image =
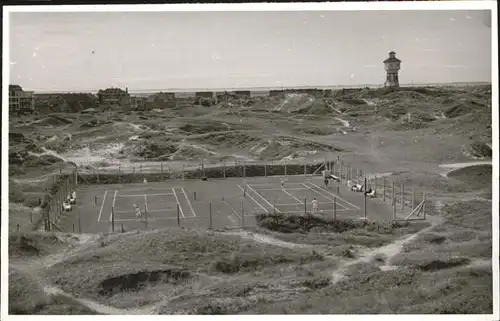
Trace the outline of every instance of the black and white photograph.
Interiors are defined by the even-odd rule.
[[[3,11],[2,218],[2,319],[11,315],[336,315],[433,315],[475,315],[473,320],[498,320],[498,228],[498,67],[497,6],[495,1],[352,3],[190,5],[6,6]]]

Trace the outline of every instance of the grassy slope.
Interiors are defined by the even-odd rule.
[[[430,232],[421,235],[390,262],[400,269],[382,272],[371,263],[354,264],[346,273],[349,277],[334,285],[330,283],[331,271],[339,264],[338,260],[322,255],[337,255],[342,259],[356,257],[364,247],[377,247],[392,241],[397,237],[419,230],[422,226],[412,225],[408,227],[380,231],[358,228],[343,233],[325,233],[316,229],[304,232],[283,233],[261,229],[263,233],[284,241],[303,244],[293,249],[260,244],[234,236],[214,236],[186,231],[127,234],[106,239],[96,250],[84,252],[50,268],[44,277],[67,291],[116,306],[140,306],[163,300],[159,313],[486,313],[491,312],[491,265],[465,266],[477,259],[491,259],[491,202],[479,200],[457,202],[464,195],[491,196],[491,175],[484,166],[455,172],[444,178],[435,169],[435,163],[469,161],[471,145],[478,142],[484,145],[491,142],[491,111],[484,106],[485,88],[467,89],[415,89],[398,92],[383,90],[347,91],[344,97],[338,96],[329,103],[346,113],[325,115],[326,107],[312,102],[319,115],[304,115],[305,107],[297,114],[260,111],[284,102],[278,99],[258,100],[250,109],[192,107],[188,109],[167,111],[162,114],[149,112],[133,113],[110,117],[116,121],[144,124],[159,131],[163,125],[180,128],[172,134],[154,133],[152,137],[173,137],[177,140],[206,129],[219,131],[230,126],[234,137],[254,128],[265,135],[306,135],[311,140],[335,145],[344,149],[343,158],[354,166],[370,168],[374,171],[394,171],[393,179],[415,186],[425,186],[433,197],[427,208],[429,215],[444,216],[445,222]],[[27,298],[22,288],[12,284],[14,300],[35,302],[26,311],[44,311],[42,307],[52,306],[47,313],[81,309],[63,301],[64,297],[47,298],[41,291],[32,291],[34,298]],[[89,129],[76,123],[70,126],[80,133],[74,136],[74,144],[95,134],[122,137],[121,126],[106,125],[105,115],[88,116],[84,121],[104,120],[103,125]],[[192,143],[211,144],[219,151],[224,152],[216,135],[190,136]],[[62,245],[50,241],[50,237],[35,244],[40,251],[36,257],[48,254]],[[47,167],[17,167],[12,170],[27,176],[54,170],[52,165]],[[339,117],[348,121],[356,128],[345,135],[338,131],[341,125],[330,117]],[[13,189],[19,199],[24,191],[33,189],[33,184],[23,184]],[[29,133],[38,130],[54,136],[55,130],[29,125]],[[28,249],[13,243],[11,254],[22,254]],[[28,277],[19,275],[12,279],[22,282],[34,282]],[[140,287],[137,282],[146,276],[150,280]],[[152,272],[159,272],[161,282],[151,277]],[[250,144],[254,144],[252,138],[260,136],[249,132]],[[127,284],[127,288],[116,289],[115,284]],[[412,113],[411,122],[405,121],[408,112]],[[440,210],[439,202],[449,203]],[[187,122],[195,127],[183,127]],[[286,109],[298,107],[285,105]],[[240,144],[247,149],[249,144]]]

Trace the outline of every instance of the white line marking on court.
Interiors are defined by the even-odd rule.
[[[194,217],[196,217],[196,215],[191,203],[183,187],[182,190],[182,191],[188,203],[190,209]]]
[[[267,213],[269,213],[269,211],[258,202],[250,195],[248,193],[248,198],[249,196],[251,200],[261,208]],[[238,184],[237,186],[240,188],[243,193],[244,191],[244,189]],[[247,186],[249,186],[248,184]]]
[[[176,208],[164,208],[166,209],[162,209],[150,210],[148,208],[148,214],[151,213],[161,212],[162,213],[175,212],[176,210]],[[117,215],[120,214],[120,215],[124,214],[128,214],[135,215],[135,213],[130,211],[115,211],[116,216]]]
[[[251,186],[247,186],[255,193],[274,209],[276,211],[279,213],[283,213],[280,211],[274,206],[266,199],[261,195],[254,190]]]
[[[115,205],[117,195],[118,191],[119,190],[114,190],[114,195],[112,205],[112,210],[110,214],[109,220],[110,222],[114,219],[112,218]]]
[[[333,203],[333,197],[331,200],[330,197],[329,196],[322,193],[318,191],[311,188],[310,189],[310,190],[332,201],[331,202],[332,205]],[[341,204],[343,203],[338,202],[337,201],[337,205],[340,206],[345,209],[349,209],[345,206]]]
[[[302,201],[287,191],[286,189],[282,189],[282,191],[293,198],[301,204],[304,204]]]
[[[103,209],[104,204],[107,196],[107,190],[105,190],[102,203],[100,209],[97,222],[100,222],[101,217]]]
[[[273,188],[260,188],[254,189],[257,191],[273,191],[282,190],[281,186],[276,186]],[[292,190],[301,191],[307,190],[310,188],[287,188],[288,191],[294,191]],[[250,186],[249,184],[248,186]]]
[[[147,194],[122,194],[119,196],[117,196],[121,198],[128,197],[142,197],[144,195],[151,196],[149,197],[156,196],[164,196],[175,195],[172,193],[163,193],[151,194],[145,193]]]
[[[151,221],[155,221],[172,220],[177,220],[177,218],[175,217],[168,217],[166,218],[148,218],[148,222]],[[137,221],[137,219],[133,218],[129,218],[131,219],[120,219],[114,221],[116,222],[126,222]],[[185,219],[200,219],[197,217],[185,217],[187,218],[182,218]]]
[[[328,191],[313,183],[309,182],[309,184],[316,186],[318,189],[322,190],[327,193],[341,200],[347,204],[357,209],[359,209],[361,208],[357,206],[342,198],[337,195],[334,194]]]
[[[226,202],[228,201],[223,201],[224,204],[229,207],[234,214],[241,220],[241,215],[239,215],[239,213],[228,203]]]
[[[179,202],[179,200],[175,191],[173,187],[172,189],[173,193],[175,197],[175,198],[180,210],[180,212],[183,218],[185,218],[182,208]]]

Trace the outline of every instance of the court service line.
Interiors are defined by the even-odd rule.
[[[98,217],[97,222],[100,222],[101,217],[103,209],[107,195],[107,190],[105,190],[102,203],[100,209]]]
[[[143,195],[147,195],[151,197],[152,196],[164,196],[175,195],[172,193],[163,193],[149,194],[145,193],[147,194],[122,194],[119,196],[117,197],[142,197]]]
[[[328,191],[313,183],[309,182],[309,184],[316,186],[318,189],[322,190],[327,193],[341,200],[347,204],[355,208],[355,209],[359,209],[361,208],[357,206],[342,198],[337,195],[334,194]]]
[[[173,187],[172,190],[174,194],[175,198],[180,210],[180,212],[183,218],[185,218],[185,216],[183,212],[182,207],[180,204],[179,200],[175,191]]]
[[[196,215],[191,203],[184,189],[185,188],[181,188],[182,191],[184,195],[186,200],[187,200],[189,207],[194,217],[196,217]]]
[[[310,189],[310,190],[328,199],[333,203],[333,198],[330,198],[329,196],[322,193],[318,191],[311,188]],[[336,204],[347,210],[349,208],[345,206],[341,203],[341,202],[339,202]],[[304,186],[306,186],[305,184]]]
[[[303,205],[304,203],[299,199],[290,193],[285,189],[282,189],[282,191],[293,198],[301,204]]]
[[[250,194],[245,194],[249,196],[251,200],[261,208],[267,213],[269,213],[269,211],[253,198]],[[240,191],[244,192],[244,190],[238,183],[237,186],[242,190]],[[248,185],[247,185],[248,187],[250,186]]]
[[[234,215],[235,214],[241,221],[241,215],[239,215],[235,209],[226,201],[223,201],[224,204],[230,208]]]
[[[114,190],[114,194],[112,204],[112,210],[110,214],[109,221],[111,222],[113,219],[113,213],[115,205],[117,195],[118,191],[119,190]]]
[[[248,186],[250,189],[262,199],[276,211],[279,213],[283,213],[280,211],[274,206],[265,198],[254,190],[251,186]]]

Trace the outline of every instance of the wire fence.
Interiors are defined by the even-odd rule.
[[[314,176],[331,174],[340,183],[352,190],[360,189],[367,197],[377,199],[392,206],[395,221],[397,220],[396,213],[412,213],[417,215],[423,212],[425,218],[425,192],[398,183],[389,177],[370,173],[362,168],[356,168],[344,162],[338,157],[334,160],[325,159],[315,163],[285,162],[265,162],[261,163],[236,161],[219,164],[206,164],[202,162],[192,166],[172,166],[168,163],[162,163],[154,164],[161,170],[154,172],[149,164],[136,164],[131,167],[123,167],[113,170],[102,171],[98,169],[88,170],[77,168],[53,176],[53,183],[46,196],[41,206],[41,215],[35,218],[30,215],[30,221],[35,226],[43,226],[45,230],[61,230],[58,224],[62,216],[73,214],[66,210],[64,204],[78,185],[141,183],[145,181],[150,182],[158,182],[172,180],[209,179],[243,178],[248,177],[297,176]],[[256,213],[243,209],[250,205],[243,204],[240,211],[237,205],[233,204],[234,212],[241,222],[247,217],[246,223],[235,223],[235,226],[243,226],[255,220]],[[74,217],[72,232],[85,232],[78,217]],[[298,214],[311,213],[311,209],[306,207],[307,201],[304,201],[304,208],[293,209],[290,214]],[[224,200],[210,200],[205,202],[204,206],[216,208],[225,202]],[[334,202],[328,207],[336,217],[336,206]],[[210,222],[205,222],[207,228],[213,229],[215,224],[210,218]],[[119,230],[121,226],[117,225],[112,230]],[[175,222],[176,217],[171,218]]]

